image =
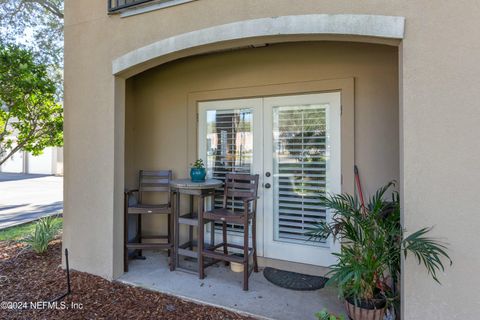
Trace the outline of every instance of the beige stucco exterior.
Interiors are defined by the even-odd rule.
[[[475,319],[480,303],[475,297],[479,281],[475,275],[480,268],[480,256],[476,252],[480,237],[477,230],[480,220],[476,203],[480,166],[480,149],[476,147],[480,138],[479,91],[475,82],[479,72],[480,42],[476,33],[480,26],[480,6],[473,0],[435,3],[431,1],[349,1],[345,0],[325,1],[297,0],[294,6],[287,0],[256,0],[246,1],[200,0],[173,7],[125,18],[107,15],[104,2],[96,0],[67,0],[65,25],[65,211],[64,244],[71,251],[71,267],[113,279],[122,273],[122,195],[125,177],[128,183],[136,169],[156,161],[184,174],[193,149],[191,134],[185,128],[188,123],[188,93],[208,90],[284,83],[287,76],[293,77],[292,82],[359,77],[355,84],[355,140],[356,154],[369,190],[398,173],[403,203],[403,220],[407,231],[435,224],[434,235],[446,239],[454,265],[440,276],[441,286],[434,282],[409,258],[403,267],[402,304],[405,319]],[[236,51],[192,58],[162,66],[125,81],[128,73],[114,75],[112,63],[119,57],[167,38],[201,29],[245,20],[306,14],[386,15],[406,18],[404,39],[386,39],[360,33],[355,35],[327,34],[272,36],[211,45],[207,51],[268,42],[325,40],[347,42],[337,44],[329,42],[278,44],[263,48]],[[182,137],[182,144],[172,145],[165,129],[149,134],[131,125],[156,120],[167,129],[173,125],[165,117],[173,117],[178,125],[172,132]],[[149,157],[144,154],[153,142],[167,146],[180,156],[181,162],[162,154]],[[392,60],[398,55],[398,80],[392,79],[385,71],[397,72]],[[230,62],[250,65],[221,68],[216,65]],[[296,68],[292,51],[303,52]],[[388,79],[380,92],[375,92],[379,79]],[[167,61],[185,55],[185,51],[169,54]],[[281,53],[290,56],[291,60],[269,59]],[[381,118],[380,126],[371,127],[372,116]],[[392,47],[367,44],[354,44],[350,41],[388,44]],[[398,122],[395,102],[397,80],[399,105]],[[260,72],[254,65],[268,68],[272,75]],[[206,51],[193,48],[187,55]],[[279,72],[278,64],[283,64],[285,69]],[[322,51],[317,57],[311,52]],[[168,101],[176,106],[167,108]],[[137,148],[131,155],[132,144]],[[180,84],[171,81],[175,76]],[[321,69],[327,73],[312,72]]]

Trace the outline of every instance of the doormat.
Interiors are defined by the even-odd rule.
[[[280,287],[293,290],[302,291],[310,291],[317,290],[323,288],[328,280],[328,278],[319,276],[314,276],[308,275],[266,267],[263,272],[264,277],[269,281],[274,284]]]

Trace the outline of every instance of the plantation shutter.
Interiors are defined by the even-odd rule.
[[[276,219],[275,240],[281,241],[296,242],[300,241],[304,244],[308,237],[304,234],[311,229],[313,224],[326,219],[326,210],[319,204],[319,196],[325,194],[328,153],[327,142],[327,104],[302,106],[274,107],[273,115],[274,163],[274,212]]]

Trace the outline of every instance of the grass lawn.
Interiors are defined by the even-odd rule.
[[[35,227],[36,221],[12,227],[6,229],[0,230],[0,241],[17,241],[22,239],[31,234],[35,231]],[[54,221],[54,225],[59,227],[57,228],[62,228],[63,218],[57,217]]]

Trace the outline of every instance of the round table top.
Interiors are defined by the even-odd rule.
[[[174,188],[189,189],[199,190],[206,189],[210,189],[220,187],[224,184],[221,180],[213,179],[206,179],[205,181],[201,182],[194,182],[193,183],[191,179],[174,179],[176,180],[171,180],[170,185],[170,186]]]

